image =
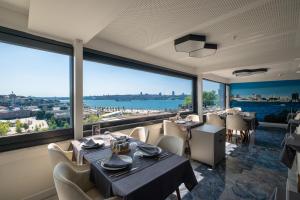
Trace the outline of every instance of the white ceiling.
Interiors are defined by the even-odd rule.
[[[267,66],[271,69],[268,73],[269,78],[279,79],[279,73],[288,77],[300,79],[300,74],[295,74],[297,63],[295,59],[300,58],[300,0],[164,0],[133,0],[124,4],[124,0],[90,0],[86,1],[74,0],[31,0],[30,5],[28,0],[0,0],[0,6],[23,13],[29,12],[29,28],[59,37],[71,39],[80,37],[86,42],[92,43],[97,40],[107,41],[131,49],[184,66],[195,68],[198,72],[214,74],[234,81],[235,77],[231,77],[232,69],[252,68]],[[187,54],[175,52],[173,42],[177,38],[190,33],[199,34],[205,34],[210,42],[216,42],[220,47],[215,55],[203,58],[190,58]],[[104,14],[104,17],[99,17]]]
[[[31,0],[30,4],[28,26],[30,30],[49,35],[63,38],[72,41],[76,39],[81,39],[85,43],[92,39],[95,35],[120,15],[120,13],[126,9],[132,0],[84,0],[86,1],[78,0]]]

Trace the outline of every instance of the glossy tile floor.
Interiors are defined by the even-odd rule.
[[[287,175],[287,168],[279,162],[279,156],[281,148],[280,145],[285,133],[285,129],[277,128],[258,127],[256,131],[252,134],[250,144],[237,145],[228,143],[226,145],[226,159],[219,164],[214,170],[208,166],[191,160],[198,182],[198,185],[194,188],[192,192],[188,192],[183,185],[180,188],[183,200],[207,200],[224,199],[228,200],[243,199],[268,199],[275,187],[284,188],[285,186]],[[172,196],[168,199],[177,199]]]

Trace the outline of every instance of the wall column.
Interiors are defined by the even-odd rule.
[[[226,85],[226,109],[230,108],[230,86],[228,85]]]
[[[203,87],[202,78],[202,74],[197,74],[197,92],[198,100],[197,98],[198,102],[198,114],[200,117],[200,121],[203,121]]]
[[[83,44],[82,40],[76,39],[73,44],[74,52],[74,76],[73,84],[74,92],[73,96],[74,104],[74,112],[73,110],[74,116],[74,139],[79,139],[83,137]]]

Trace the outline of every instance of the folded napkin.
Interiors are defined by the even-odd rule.
[[[152,157],[157,156],[160,154],[160,151],[158,147],[153,146],[145,144],[141,144],[137,146],[139,149],[147,154]]]
[[[101,145],[100,144],[95,142],[93,139],[90,139],[88,140],[84,142],[83,141],[82,148],[86,149],[90,149],[99,148]]]
[[[121,159],[120,157],[115,154],[112,154],[111,158],[107,161],[104,161],[103,164],[104,167],[115,168],[124,168],[129,167],[131,163],[126,162]]]

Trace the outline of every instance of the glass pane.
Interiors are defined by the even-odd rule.
[[[224,109],[225,107],[225,84],[221,83],[213,82],[214,81],[203,80],[203,108],[204,112],[218,110]]]
[[[1,75],[0,84],[0,136],[8,136],[16,134],[39,132],[70,127],[70,112],[69,95],[70,91],[69,76],[69,65],[70,57],[65,55],[14,45],[4,43],[0,43],[0,55],[1,53],[0,66]]]
[[[181,111],[192,111],[192,80],[185,79],[153,73],[98,63],[99,62],[84,61],[84,82],[83,87],[84,97],[84,124],[94,123],[100,121],[109,121],[148,116],[167,113],[171,113]]]

